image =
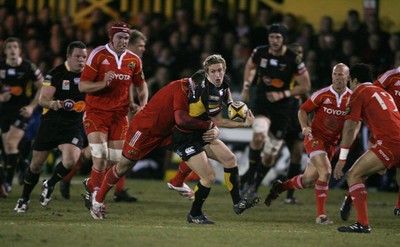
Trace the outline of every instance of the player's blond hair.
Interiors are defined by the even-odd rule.
[[[205,72],[208,73],[208,69],[211,65],[216,64],[223,64],[224,69],[226,69],[226,63],[225,59],[220,55],[218,54],[214,54],[209,56],[204,60],[203,65],[203,67]]]

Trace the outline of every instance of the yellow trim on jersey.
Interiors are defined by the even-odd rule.
[[[192,103],[189,104],[189,115],[192,117],[197,117],[201,115],[206,112],[206,111],[205,107],[200,99],[199,101]]]
[[[51,86],[51,82],[47,81],[45,81],[41,84],[44,86]]]

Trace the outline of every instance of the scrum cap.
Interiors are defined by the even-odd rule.
[[[109,35],[111,42],[115,34],[120,32],[130,34],[130,29],[127,23],[123,22],[117,22],[112,25],[109,30]]]
[[[268,34],[275,33],[280,33],[283,37],[285,40],[287,33],[287,29],[285,25],[277,23],[275,23],[271,25],[268,29]]]

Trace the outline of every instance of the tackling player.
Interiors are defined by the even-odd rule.
[[[103,219],[105,215],[104,206],[104,201],[107,193],[120,179],[124,175],[141,159],[153,150],[158,147],[166,146],[171,143],[171,139],[172,131],[175,125],[183,126],[188,129],[197,129],[208,130],[207,133],[215,139],[219,132],[217,131],[213,122],[209,120],[205,121],[194,118],[189,115],[188,102],[188,97],[189,91],[202,81],[203,77],[195,74],[194,76],[171,82],[156,93],[144,108],[140,111],[131,119],[122,152],[122,156],[119,162],[107,171],[103,182],[99,190],[95,190],[89,205],[92,217],[95,219]]]
[[[240,214],[247,209],[254,206],[258,202],[258,198],[242,199],[239,194],[239,176],[236,158],[232,152],[221,140],[217,139],[208,138],[204,130],[195,130],[186,128],[177,124],[173,132],[172,145],[174,150],[182,159],[200,178],[195,188],[194,199],[191,210],[187,217],[188,223],[203,224],[213,224],[214,222],[208,219],[202,212],[202,206],[207,198],[215,179],[215,171],[209,162],[208,158],[215,160],[222,164],[224,168],[224,172],[225,182],[230,192],[233,203],[233,209],[236,214]],[[189,92],[189,115],[204,120],[219,119],[217,126],[233,127],[246,126],[250,126],[254,118],[250,110],[245,122],[241,123],[227,119],[223,119],[221,113],[223,107],[222,103],[232,101],[229,85],[229,81],[225,78],[226,63],[221,55],[214,54],[207,57],[203,63],[205,78],[196,88]]]

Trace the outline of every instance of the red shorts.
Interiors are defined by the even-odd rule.
[[[321,138],[310,136],[306,136],[304,139],[304,145],[306,152],[307,153],[309,157],[312,152],[322,151],[326,152],[329,160],[331,160],[333,157],[335,150],[335,146],[329,144],[320,139]]]
[[[370,140],[374,141],[373,145],[368,149],[374,152],[387,168],[389,169],[394,166],[400,168],[400,146],[398,142],[392,142],[380,140],[370,139]]]
[[[107,134],[109,140],[124,140],[127,132],[128,126],[128,120],[126,115],[117,112],[95,111],[85,112],[84,117],[84,121],[83,122],[86,134],[88,135],[93,132],[101,132]]]
[[[136,127],[134,123],[131,122],[131,125],[128,130],[124,144],[123,148],[122,153],[126,158],[134,161],[137,161],[141,159],[153,150],[158,147],[162,147],[171,144],[172,136],[166,137],[156,137],[148,135]]]

